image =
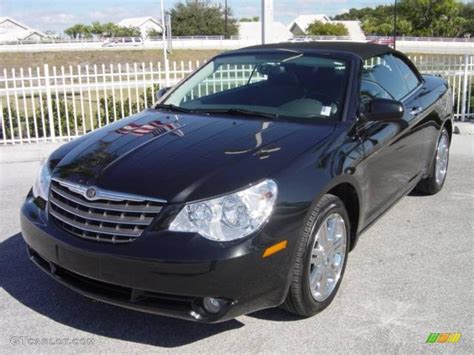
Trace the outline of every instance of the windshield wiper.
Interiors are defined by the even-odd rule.
[[[238,108],[230,108],[228,109],[196,109],[195,111],[203,112],[211,114],[228,114],[246,116],[256,116],[266,118],[273,120],[277,120],[278,116],[277,114],[267,113],[263,112],[244,109]]]
[[[186,108],[185,108],[171,104],[159,104],[153,107],[156,109],[163,109],[171,111],[185,113],[189,113],[193,112],[193,110]]]

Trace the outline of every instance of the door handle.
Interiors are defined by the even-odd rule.
[[[410,114],[414,116],[416,116],[420,114],[423,110],[422,107],[418,106],[419,107],[412,107],[410,111]]]

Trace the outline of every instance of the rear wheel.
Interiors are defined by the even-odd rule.
[[[449,160],[449,152],[450,140],[448,131],[444,128],[442,131],[438,141],[437,147],[436,154],[433,161],[431,165],[431,170],[429,176],[418,183],[416,187],[416,191],[424,195],[432,195],[438,193],[442,188],[444,184],[446,178]]]
[[[308,317],[320,312],[330,304],[337,292],[344,273],[349,247],[350,226],[347,212],[342,201],[334,195],[326,194],[313,209],[307,221],[301,237],[291,285],[286,299],[282,307],[289,312],[302,316]]]

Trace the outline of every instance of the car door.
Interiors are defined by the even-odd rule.
[[[366,220],[368,224],[384,211],[395,201],[409,190],[420,174],[420,158],[417,149],[419,140],[423,140],[423,132],[417,129],[417,121],[422,110],[418,101],[417,94],[418,87],[410,91],[402,75],[392,54],[386,54],[365,60],[362,76],[361,93],[361,104],[367,103],[372,99],[376,97],[390,98],[402,102],[405,108],[405,112],[402,119],[380,122],[361,122],[358,127],[358,133],[365,151],[364,168],[366,182],[365,186],[367,199]]]
[[[439,132],[436,124],[432,124],[439,118],[434,106],[439,97],[439,92],[436,92],[427,87],[416,70],[410,66],[406,59],[393,55],[393,57],[408,88],[414,94],[407,97],[405,105],[410,113],[410,117],[416,130],[420,131],[421,139],[417,139],[414,143],[414,151],[416,152],[417,164],[417,169],[425,172],[429,167],[432,160],[432,156],[437,142]]]

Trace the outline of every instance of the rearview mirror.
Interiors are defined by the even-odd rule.
[[[366,121],[386,121],[397,120],[402,118],[404,114],[404,107],[401,102],[389,99],[375,98],[368,103],[365,111],[363,115]]]
[[[171,88],[172,87],[164,87],[157,91],[155,97],[157,101],[165,95]]]

